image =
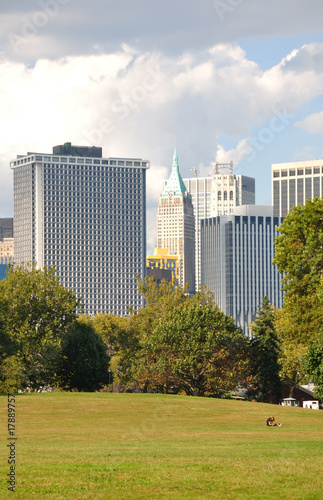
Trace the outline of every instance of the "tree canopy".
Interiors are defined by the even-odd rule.
[[[315,396],[323,402],[323,328],[322,328],[319,336],[309,347],[307,354],[304,358],[304,368],[310,377],[315,386]]]
[[[298,338],[300,343],[307,344],[317,336],[323,321],[323,304],[319,302],[318,297],[320,291],[323,272],[323,199],[316,198],[312,201],[307,200],[305,205],[295,207],[287,214],[278,230],[280,234],[275,241],[275,257],[272,263],[277,264],[279,272],[283,273],[282,285],[285,291],[283,315],[286,315],[285,328],[285,337]]]
[[[296,206],[287,214],[278,230],[280,234],[275,241],[275,257],[272,263],[277,264],[279,272],[283,273],[282,285],[285,292],[283,308],[275,313],[275,321],[277,332],[281,341],[281,349],[280,360],[282,377],[289,387],[291,396],[296,385],[305,381],[305,374],[304,361],[309,345],[317,338],[323,322],[323,302],[320,297],[322,293],[323,259],[323,199],[316,198],[312,201],[307,200],[304,206]]]
[[[275,322],[274,309],[268,298],[264,297],[255,319],[250,326],[253,336],[251,343],[252,368],[251,373],[255,380],[254,381],[253,393],[258,399],[264,402],[277,402],[281,395],[281,380],[279,375],[280,367],[279,361],[280,345],[275,326]]]
[[[79,322],[73,323],[63,341],[62,348],[57,365],[57,379],[60,386],[68,390],[76,389],[79,391],[86,391],[91,392],[99,389],[104,385],[108,383],[108,374],[109,358],[106,351],[106,347],[103,341],[90,324]]]
[[[71,324],[76,320],[80,303],[71,290],[66,290],[55,275],[55,268],[37,269],[35,265],[25,265],[11,265],[7,274],[7,279],[0,281],[0,331],[2,343],[2,381],[7,380],[9,371],[13,381],[13,371],[10,367],[18,361],[23,368],[19,372],[19,378],[21,385],[36,389],[52,382],[54,376],[53,363],[62,340]],[[22,373],[26,375],[22,384]]]
[[[80,303],[72,291],[64,288],[60,283],[59,278],[55,276],[55,268],[47,268],[39,269],[34,265],[22,265],[11,265],[6,278],[0,282],[0,299],[5,316],[6,329],[13,341],[17,342],[21,354],[27,356],[36,352],[47,343],[59,343],[70,324],[75,321]]]
[[[308,199],[303,207],[300,205],[295,207],[287,214],[278,230],[280,234],[275,241],[275,257],[273,263],[277,264],[279,273],[285,273],[282,282],[287,293],[287,297],[296,296],[302,296],[315,293],[323,273],[323,198],[316,198],[312,201]]]
[[[238,383],[245,379],[248,372],[248,358],[247,339],[235,325],[231,318],[223,314],[213,302],[210,296],[201,292],[193,298],[174,306],[162,320],[156,324],[150,335],[142,340],[142,353],[139,372],[142,381],[147,380],[149,385],[165,392],[182,389],[189,395],[211,395],[220,394],[235,388]]]

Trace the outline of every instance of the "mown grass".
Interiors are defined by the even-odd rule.
[[[1,396],[1,433],[2,451],[0,487],[0,498],[36,499],[40,498],[67,499],[197,499],[212,498],[235,499],[323,499],[323,412],[240,401],[163,395],[86,393],[21,394],[16,396],[17,467],[16,474],[17,484],[15,493],[8,492],[7,476],[9,467],[7,463],[7,395]],[[266,418],[272,414],[283,423],[282,427],[268,428],[265,424]]]

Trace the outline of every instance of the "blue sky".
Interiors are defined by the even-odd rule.
[[[323,128],[323,2],[318,0],[199,0],[79,0],[0,0],[0,175],[0,217],[13,216],[12,173],[9,168],[9,160],[28,151],[51,152],[53,146],[67,141],[77,144],[102,146],[104,156],[135,156],[150,160],[151,168],[147,175],[147,219],[148,253],[155,245],[157,205],[163,182],[170,173],[174,144],[176,139],[180,170],[184,178],[190,176],[194,167],[202,177],[212,174],[215,161],[233,161],[235,172],[256,177],[256,203],[270,204],[271,200],[270,171],[273,163],[322,157]]]
[[[255,61],[263,70],[268,69],[277,64],[288,54],[293,50],[307,44],[315,42],[319,43],[323,43],[323,29],[322,32],[313,33],[291,36],[281,36],[273,38],[267,38],[253,37],[249,39],[242,39],[237,42],[246,52],[248,59]]]

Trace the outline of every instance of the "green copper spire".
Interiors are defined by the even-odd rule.
[[[178,157],[176,150],[176,145],[174,148],[172,171],[166,186],[161,196],[163,198],[167,198],[170,192],[175,197],[186,196],[186,192],[187,190],[185,185],[179,172]]]
[[[178,156],[176,150],[176,144],[174,148],[173,161],[173,169],[175,165],[176,166],[178,167]]]

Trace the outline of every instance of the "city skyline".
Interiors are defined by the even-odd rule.
[[[140,0],[135,4],[129,0],[98,2],[95,10],[88,1],[56,0],[14,0],[1,7],[0,56],[0,95],[2,140],[0,150],[0,217],[13,216],[12,174],[7,164],[19,153],[24,154],[26,150],[48,151],[53,144],[71,143],[102,146],[106,156],[146,157],[150,160],[151,168],[147,176],[147,251],[152,254],[156,241],[156,219],[158,200],[162,184],[169,176],[173,148],[176,140],[183,178],[190,177],[194,167],[201,178],[212,174],[214,162],[233,162],[234,174],[254,177],[256,181],[256,204],[271,204],[271,164],[321,158],[323,130],[322,110],[323,36],[321,25],[323,4],[316,0],[289,0],[266,3],[255,0],[203,0],[198,3],[192,0],[153,2]],[[44,113],[47,118],[46,127],[42,126]]]

